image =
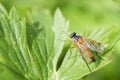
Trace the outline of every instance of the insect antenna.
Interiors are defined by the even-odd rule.
[[[66,41],[73,42],[68,39],[70,35],[68,35],[70,34],[64,31],[63,32],[66,36],[67,34],[67,38],[64,40],[59,39],[57,40],[68,42]]]
[[[65,39],[59,39],[57,40],[64,42],[62,41],[66,42],[68,41],[72,42],[68,39],[70,35],[68,35],[70,34],[64,31],[62,31],[61,34],[65,33],[63,34],[67,35],[67,38]]]
[[[64,31],[63,32],[68,36],[70,36],[70,34]]]

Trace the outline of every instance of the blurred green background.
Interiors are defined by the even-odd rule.
[[[5,6],[8,11],[10,10],[12,6],[14,6],[18,12],[21,17],[22,17],[26,16],[27,12],[32,9],[36,8],[40,10],[41,11],[48,11],[51,15],[51,17],[53,17],[55,9],[59,7],[61,10],[65,18],[70,21],[70,27],[69,31],[72,32],[72,31],[79,32],[79,33],[82,31],[87,31],[87,32],[96,30],[96,28],[103,28],[107,27],[114,26],[120,27],[120,1],[118,0],[0,0],[1,3]],[[120,72],[119,68],[120,64],[119,65],[120,55],[120,48],[119,50],[120,41],[115,47],[115,52],[112,57],[113,58],[113,62],[105,67],[99,70],[84,78],[86,80],[120,80]],[[87,30],[82,30],[85,29]]]

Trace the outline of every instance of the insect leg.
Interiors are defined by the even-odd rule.
[[[69,59],[72,53],[72,49],[76,47],[75,45],[69,48],[70,50],[70,54]]]
[[[97,52],[95,52],[98,58],[101,58],[99,59],[104,60],[103,58],[99,56]]]
[[[86,64],[90,72],[92,72],[92,71],[89,66],[89,65],[84,57],[82,57]]]

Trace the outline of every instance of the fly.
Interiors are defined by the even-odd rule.
[[[91,71],[90,66],[89,68],[89,63],[92,62],[96,62],[96,60],[94,56],[92,51],[96,52],[96,54],[98,57],[102,59],[98,54],[99,53],[103,52],[104,50],[104,46],[100,43],[96,41],[86,38],[83,37],[78,35],[74,32],[70,34],[70,38],[73,38],[74,42],[74,44],[75,46],[73,47],[78,48],[79,51],[81,55],[87,66],[90,71]]]

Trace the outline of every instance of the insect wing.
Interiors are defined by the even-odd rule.
[[[88,64],[91,62],[92,62],[92,61],[89,56],[88,53],[87,49],[86,51],[86,46],[85,46],[81,44],[77,44],[78,46],[78,48],[80,52],[80,54],[85,62]]]
[[[87,38],[83,38],[83,45],[90,49],[90,50],[98,52],[103,52],[104,50],[104,46],[100,43],[93,40]]]

